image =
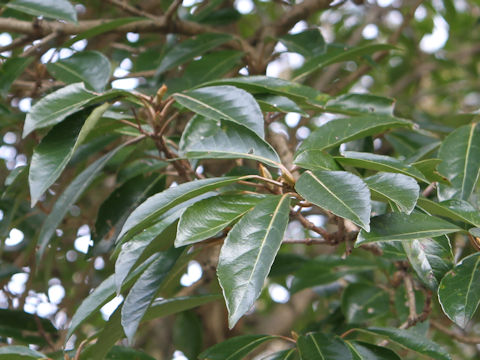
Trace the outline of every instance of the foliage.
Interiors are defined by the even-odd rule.
[[[480,340],[476,324],[480,299],[480,218],[479,207],[480,139],[478,81],[478,4],[472,1],[386,1],[264,0],[128,1],[9,0],[0,2],[0,127],[1,131],[0,264],[0,359],[264,359],[339,360],[432,358],[441,360],[473,358]]]

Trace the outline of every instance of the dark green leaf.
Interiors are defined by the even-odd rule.
[[[254,97],[245,91],[232,86],[212,86],[174,94],[173,97],[181,104],[191,110],[207,118],[218,120],[228,120],[244,126],[256,133],[259,137],[264,138],[264,121],[262,113],[259,106]]]
[[[179,144],[180,154],[184,155],[187,150],[193,145],[198,142],[202,141],[206,138],[215,134],[218,130],[218,125],[217,121],[212,120],[199,115],[194,115],[187,124],[182,134]]]
[[[295,188],[300,195],[310,202],[331,212],[336,215],[350,220],[361,227],[369,231],[370,214],[371,210],[370,199],[370,192],[366,184],[357,176],[348,172],[338,171],[307,171],[300,176],[296,183]]]
[[[326,112],[338,113],[350,115],[358,115],[374,113],[393,116],[395,100],[390,98],[370,94],[350,93],[329,100],[324,108]]]
[[[298,353],[295,347],[294,349],[285,350],[277,352],[262,358],[261,360],[297,360],[298,358]]]
[[[202,347],[202,324],[198,316],[193,311],[186,311],[177,315],[175,321],[173,328],[173,345],[185,355],[188,359],[193,360],[197,359]]]
[[[265,335],[244,335],[240,336],[234,337],[217,344],[202,352],[199,356],[200,359],[217,360],[243,360],[247,354],[248,354],[264,342],[275,339],[275,336]]]
[[[318,332],[300,336],[297,341],[297,347],[300,353],[301,360],[352,360],[352,354],[345,344],[340,338]]]
[[[24,346],[11,345],[7,346],[0,347],[0,360],[15,360],[36,359],[34,360],[41,359],[47,359],[47,356],[37,351],[33,350],[28,347]]]
[[[396,353],[389,349],[371,344],[363,342],[351,341],[344,341],[350,349],[353,356],[353,360],[402,360]]]
[[[276,95],[270,95],[260,94],[255,97],[261,108],[265,112],[282,112],[286,113],[293,112],[301,114],[303,116],[308,116],[308,114],[301,109],[295,102],[284,96]]]
[[[389,213],[371,218],[371,228],[370,233],[361,230],[356,241],[355,246],[357,247],[362,244],[371,242],[397,240],[406,240],[419,239],[438,236],[456,232],[461,230],[457,226],[439,218],[418,213],[413,213],[409,215],[398,213]]]
[[[443,160],[437,159],[424,159],[410,164],[419,170],[420,170],[429,181],[442,183],[447,185],[451,185],[448,179],[443,175],[438,172],[437,167]]]
[[[12,0],[5,5],[12,9],[35,16],[41,16],[58,20],[64,20],[75,23],[77,22],[77,14],[75,9],[69,1],[65,0]]]
[[[438,203],[433,201],[426,198],[418,198],[418,206],[422,209],[433,215],[436,215],[453,219],[454,220],[465,222],[471,224],[475,226],[480,226],[480,214],[478,210],[466,201],[454,199],[448,200]]]
[[[111,68],[109,60],[102,53],[95,51],[82,51],[66,59],[63,59],[56,62],[47,64],[48,71],[57,79],[67,84],[82,82],[90,89],[99,92],[103,91],[110,78],[111,72]]]
[[[20,76],[28,65],[33,61],[33,57],[19,57],[17,58],[10,58],[5,61],[2,65],[0,69],[0,94],[3,98],[7,95],[13,82]]]
[[[269,272],[275,257],[280,247],[289,217],[289,208],[290,200],[288,195],[268,198],[259,203],[249,212],[237,222],[228,234],[220,253],[217,274],[223,291],[229,314],[229,325],[231,329],[236,323],[251,307],[259,296],[265,280]]]
[[[420,187],[416,181],[411,177],[402,174],[384,173],[379,173],[364,179],[365,182],[370,189],[373,199],[385,200],[394,202],[402,212],[409,214],[412,212],[416,204],[419,194]]]
[[[300,54],[307,58],[313,57],[322,54],[325,50],[326,44],[321,32],[317,27],[312,29],[308,29],[299,33],[295,34],[288,34],[283,36],[279,39],[281,43],[285,45],[289,52],[295,52]]]
[[[315,149],[313,150],[306,150],[298,154],[295,159],[294,163],[299,166],[311,170],[340,170],[340,168],[331,155],[321,150]]]
[[[156,360],[150,356],[143,352],[129,348],[125,347],[118,346],[114,346],[108,353],[105,359],[108,360]]]
[[[441,184],[439,185],[438,196],[440,200],[447,200],[453,198],[468,200],[473,191],[478,180],[480,168],[480,128],[479,123],[473,123],[468,125],[460,127],[447,136],[440,147],[438,157],[443,161],[438,167],[438,171],[446,176],[452,185],[448,186]]]
[[[378,287],[363,283],[355,283],[350,285],[343,291],[341,307],[347,321],[351,323],[360,323],[365,322],[371,319],[388,313],[390,309],[389,294]]]
[[[449,272],[445,276],[440,283],[438,290],[438,297],[444,312],[448,317],[460,327],[465,328],[475,313],[480,302],[480,272],[479,268],[480,262],[480,253],[475,253],[465,258],[459,263]]]

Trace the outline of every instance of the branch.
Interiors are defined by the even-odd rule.
[[[478,336],[466,336],[458,333],[441,324],[440,322],[436,321],[437,320],[430,319],[430,325],[434,328],[444,333],[460,342],[468,344],[480,344],[480,337]]]
[[[130,5],[125,1],[126,2],[119,0],[107,0],[105,1],[119,8],[125,12],[134,15],[148,18],[153,20],[157,20],[157,17],[149,13],[145,12]]]
[[[330,245],[332,244],[328,241],[324,239],[314,238],[306,238],[304,239],[287,239],[283,240],[282,244],[295,244],[314,245]]]

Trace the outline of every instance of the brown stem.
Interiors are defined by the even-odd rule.
[[[430,325],[434,328],[457,340],[457,341],[468,344],[480,344],[480,337],[478,336],[468,336],[460,334],[443,325],[439,322],[433,319],[430,319]]]

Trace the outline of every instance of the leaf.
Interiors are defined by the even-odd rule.
[[[406,254],[411,265],[421,280],[432,290],[436,290],[441,280],[447,271],[450,270],[453,264],[451,260],[451,252],[446,249],[438,242],[434,239],[419,239],[417,240],[406,241],[402,243]]]
[[[295,82],[313,72],[332,64],[356,59],[357,58],[368,54],[372,54],[378,51],[383,51],[395,49],[395,47],[389,44],[369,44],[367,45],[354,47],[349,49],[347,48],[333,48],[330,46],[325,53],[321,54],[306,61],[304,65],[293,73],[294,79]]]
[[[276,95],[260,94],[255,97],[261,108],[265,112],[282,112],[286,113],[293,112],[298,113],[304,116],[309,117],[308,113],[304,112],[295,102],[284,96]]]
[[[385,314],[389,312],[390,308],[389,301],[389,294],[378,287],[363,283],[355,283],[349,285],[343,292],[341,305],[342,311],[348,323],[362,323]]]
[[[198,142],[202,141],[206,138],[215,134],[218,130],[218,122],[211,119],[208,119],[200,115],[196,114],[190,120],[187,124],[182,134],[179,144],[180,154],[184,155],[187,150],[193,145]]]
[[[228,120],[244,126],[256,133],[259,137],[264,138],[264,122],[263,115],[258,104],[253,96],[245,91],[232,86],[211,86],[174,94],[175,100],[187,108],[207,118],[218,120]]]
[[[126,347],[118,346],[114,346],[109,352],[105,358],[107,360],[133,360],[131,359],[138,360],[155,360],[154,358],[143,352]]]
[[[69,22],[76,23],[77,21],[77,14],[75,9],[69,1],[65,0],[12,0],[5,5],[12,9],[35,16],[41,16],[58,20],[65,20]]]
[[[259,161],[274,167],[279,167],[280,160],[274,149],[265,141],[250,130],[240,125],[228,121],[224,121],[217,125],[217,130],[214,135],[205,138],[189,146],[185,153],[186,157],[192,159],[202,159],[206,158],[225,159],[229,159],[244,158]]]
[[[258,204],[235,224],[225,240],[220,252],[217,273],[220,284],[222,288],[229,315],[229,327],[232,328],[237,322],[251,307],[260,294],[262,287],[280,247],[289,217],[289,210],[290,199],[288,194],[265,199]]]
[[[57,79],[67,84],[82,82],[91,90],[99,92],[103,91],[110,78],[111,72],[111,68],[109,60],[102,53],[95,51],[83,51],[74,54],[74,55],[66,59],[62,59],[55,62],[47,64],[48,71]]]
[[[373,199],[380,199],[394,202],[402,212],[409,214],[412,212],[417,202],[419,195],[420,188],[417,182],[411,177],[402,174],[384,173],[378,173],[363,180],[368,186],[371,192]]]
[[[121,323],[130,344],[132,343],[134,335],[137,329],[139,324],[148,308],[151,304],[161,284],[176,261],[183,251],[183,249],[177,249],[173,248],[165,252],[159,253],[154,260],[140,276],[130,290],[123,304],[121,312]]]
[[[287,48],[289,52],[295,52],[300,54],[307,58],[317,56],[323,53],[326,48],[326,44],[321,32],[318,28],[311,28],[296,34],[288,34],[283,36],[279,39],[282,44]]]
[[[324,108],[326,112],[346,114],[349,115],[358,115],[375,113],[384,115],[393,116],[395,100],[390,98],[370,94],[354,93],[349,93],[329,100]]]
[[[461,328],[465,328],[474,315],[480,302],[480,273],[479,269],[480,259],[480,253],[475,253],[465,258],[444,276],[440,283],[438,290],[438,297],[443,310],[446,315]]]
[[[363,342],[353,341],[348,341],[344,340],[344,341],[350,349],[353,356],[353,360],[402,360],[396,353],[391,350],[387,348]]]
[[[217,360],[243,360],[247,354],[263,343],[277,338],[275,336],[267,335],[243,335],[241,336],[237,336],[226,340],[211,347],[203,352],[199,356],[200,359]]]
[[[96,97],[94,93],[87,91],[82,83],[75,83],[62,88],[44,97],[36,103],[26,117],[22,136],[24,138],[33,131],[37,129],[42,128],[56,124],[62,121],[68,116],[78,111]]]
[[[92,111],[87,117],[88,111],[86,110],[73,115],[67,120],[55,126],[42,140],[40,144],[36,147],[32,156],[29,173],[29,183],[31,198],[31,206],[33,207],[46,190],[57,180],[72,157],[75,151],[84,140],[88,134],[95,126],[106,110],[110,107],[110,103],[105,103]]]
[[[300,336],[297,341],[297,347],[300,353],[300,359],[305,360],[352,360],[352,354],[345,344],[340,338],[317,332]]]
[[[198,359],[198,355],[201,351],[202,347],[202,324],[198,316],[193,311],[185,311],[177,315],[173,327],[173,346],[180,351],[189,359]]]
[[[422,209],[433,215],[436,215],[467,223],[476,226],[480,226],[480,214],[478,210],[469,203],[467,201],[455,199],[447,200],[439,203],[422,197],[418,199],[418,206]]]
[[[172,47],[164,56],[160,65],[156,71],[156,75],[159,75],[172,68],[192,59],[197,56],[201,55],[211,49],[215,48],[232,39],[231,35],[225,34],[212,34],[206,33],[197,36],[197,37],[186,40]]]
[[[242,194],[224,194],[202,200],[189,207],[182,215],[179,222],[175,244],[176,247],[188,245],[207,239],[216,235],[226,227],[240,218],[253,208],[257,204],[265,198],[263,196]]]
[[[34,359],[48,359],[45,355],[28,347],[24,346],[11,345],[7,346],[0,347],[0,360],[24,360],[29,358]]]
[[[389,213],[371,218],[371,231],[368,233],[361,229],[355,244],[355,248],[362,244],[381,241],[400,240],[408,240],[439,236],[462,230],[457,226],[439,218],[418,213],[412,213],[408,215],[400,213]]]
[[[95,178],[107,163],[123,146],[123,144],[98,159],[81,172],[67,187],[57,200],[50,213],[41,227],[37,242],[38,244],[38,249],[36,255],[38,260],[40,260],[48,245],[52,236],[71,206],[73,205]]]
[[[474,123],[458,128],[447,136],[442,143],[437,156],[443,161],[438,165],[438,170],[441,174],[445,175],[452,185],[447,186],[440,183],[437,194],[440,201],[446,200],[454,198],[464,200],[468,200],[473,191],[478,180],[480,169],[480,128],[479,123]]]
[[[168,189],[162,192],[152,196],[145,201],[133,211],[127,219],[116,241],[126,241],[141,230],[146,228],[153,224],[157,218],[168,210],[181,203],[207,192],[233,183],[240,180],[245,180],[250,177],[246,176],[244,177],[224,177],[203,179],[182,184]]]
[[[413,166],[422,172],[427,179],[432,182],[437,182],[442,183],[447,185],[451,185],[448,179],[443,175],[438,172],[437,168],[438,164],[443,161],[439,159],[425,159],[412,163]]]
[[[342,164],[351,166],[380,171],[399,173],[413,177],[418,180],[426,183],[430,183],[418,169],[399,160],[388,156],[368,153],[349,151],[344,151],[344,157],[335,157],[335,160]]]
[[[315,172],[307,171],[302,174],[296,183],[295,188],[298,193],[308,201],[339,216],[350,220],[367,231],[369,231],[370,214],[371,210],[370,199],[370,192],[366,184],[357,176],[348,172],[340,171],[320,171]]]
[[[23,72],[28,65],[30,65],[33,60],[33,57],[13,57],[8,59],[4,62],[0,68],[0,95],[5,98],[8,94],[9,91],[12,84]]]
[[[359,116],[348,118],[344,118],[330,121],[314,130],[310,135],[300,146],[295,156],[295,160],[304,150],[324,150],[347,142],[383,132],[393,128],[404,127],[411,127],[412,123],[406,120],[396,118],[383,115],[372,114],[372,115]]]
[[[300,153],[295,159],[294,163],[299,166],[311,170],[340,170],[340,168],[332,156],[321,150],[306,150]]]
[[[294,347],[293,349],[285,350],[277,352],[274,353],[265,357],[262,357],[261,360],[294,360],[298,359],[298,353]]]
[[[444,349],[434,342],[422,336],[418,336],[415,332],[393,328],[377,327],[371,327],[366,329],[357,329],[360,331],[378,335],[386,337],[387,339],[415,352],[428,356],[434,359],[443,360],[451,360],[450,356]]]
[[[57,330],[48,319],[43,318],[18,310],[0,309],[0,335],[4,338],[12,338],[16,343],[31,344],[35,344],[40,346],[44,346],[48,344],[44,337],[46,333],[54,339],[57,338]]]

